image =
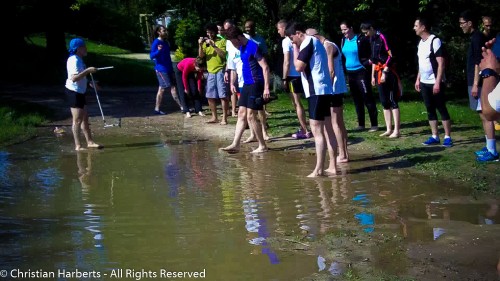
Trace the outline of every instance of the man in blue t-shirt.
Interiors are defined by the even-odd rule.
[[[171,85],[175,85],[175,78],[172,65],[172,61],[170,55],[170,47],[168,41],[168,33],[166,27],[159,25],[155,28],[155,32],[158,36],[153,42],[151,46],[150,57],[155,63],[155,68],[156,74],[159,84],[154,112],[156,114],[161,115],[165,114],[160,108],[165,89],[170,89],[174,99],[182,111],[182,101],[178,98],[176,87]],[[183,99],[183,92],[181,95]]]
[[[232,26],[226,30],[226,35],[235,48],[239,49],[242,63],[242,74],[244,83],[238,103],[239,108],[238,113],[238,120],[236,126],[235,135],[232,144],[222,149],[223,150],[232,153],[240,152],[240,141],[247,124],[248,123],[259,144],[258,148],[252,151],[252,153],[259,153],[266,152],[268,149],[264,139],[259,121],[257,118],[258,111],[263,109],[264,100],[268,100],[270,96],[269,87],[269,67],[257,43],[246,38],[241,30],[237,27]]]

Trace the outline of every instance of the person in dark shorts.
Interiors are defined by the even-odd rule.
[[[96,67],[86,67],[82,58],[87,55],[87,49],[84,40],[80,38],[75,38],[70,41],[69,52],[70,55],[67,60],[66,67],[68,76],[65,85],[65,91],[66,99],[70,108],[72,116],[72,131],[74,139],[75,149],[77,151],[86,149],[81,146],[79,135],[81,130],[82,130],[87,143],[87,148],[102,148],[102,146],[94,142],[89,125],[88,114],[86,108],[86,92],[88,82],[86,76],[97,71]]]
[[[232,43],[235,48],[239,49],[242,63],[242,74],[244,83],[238,103],[239,108],[238,113],[238,120],[236,125],[235,134],[232,144],[221,150],[234,153],[240,151],[240,141],[247,124],[253,132],[259,144],[258,148],[252,151],[252,153],[262,153],[268,151],[258,118],[258,111],[263,109],[265,100],[269,100],[270,96],[269,85],[269,67],[257,43],[246,38],[238,27],[231,27],[226,30],[227,39]]]

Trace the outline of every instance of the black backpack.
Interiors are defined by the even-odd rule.
[[[430,49],[431,53],[430,53],[429,57],[435,77],[437,77],[438,65],[438,64],[434,50],[433,46],[433,42],[436,38],[440,38],[436,36],[435,35],[430,44]],[[441,41],[441,47],[440,47],[443,59],[444,59],[444,63],[443,80],[444,81],[446,80],[446,76],[445,74],[449,66],[449,62],[450,62],[449,56],[442,40]]]

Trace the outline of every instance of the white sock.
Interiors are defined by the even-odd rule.
[[[445,135],[444,139],[451,138],[449,135]]]
[[[433,138],[437,140],[439,140],[439,136],[437,135],[432,135]]]
[[[486,146],[489,152],[496,155],[497,154],[496,145],[496,139],[487,139],[486,142]]]

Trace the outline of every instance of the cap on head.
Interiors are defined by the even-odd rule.
[[[86,45],[83,39],[79,38],[75,38],[71,40],[69,46],[69,53],[71,54],[75,54],[78,48]]]

